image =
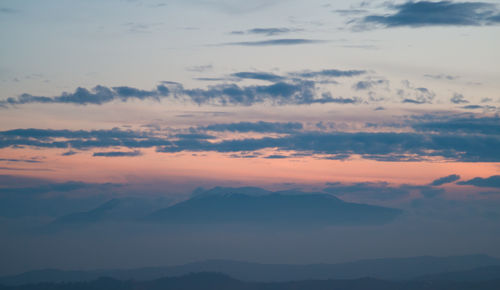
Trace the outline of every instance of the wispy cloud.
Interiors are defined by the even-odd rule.
[[[30,163],[41,163],[42,161],[34,159],[22,159],[4,158],[0,158],[0,162],[13,162]]]
[[[496,176],[492,176],[485,178],[477,177],[467,181],[458,182],[458,184],[463,185],[471,185],[479,187],[481,187],[500,188],[500,175],[494,175]]]
[[[455,80],[459,78],[458,76],[449,75],[445,74],[425,74],[424,77],[432,79],[441,80]]]
[[[282,27],[272,27],[270,28],[255,28],[247,30],[244,30],[232,31],[231,34],[239,35],[246,34],[253,34],[260,35],[271,36],[290,33],[293,32],[302,31],[299,29],[290,28]]]
[[[357,20],[360,24],[379,24],[385,27],[400,27],[404,26],[413,27],[436,26],[479,26],[500,24],[500,11],[495,4],[482,2],[462,2],[442,1],[436,2],[424,1],[414,2],[410,1],[399,5],[389,4],[388,8],[394,12],[384,15],[369,15]]]
[[[289,38],[287,39],[274,39],[270,40],[252,41],[234,42],[226,43],[225,45],[248,46],[287,46],[296,45],[311,44],[325,42],[324,40],[307,39],[297,38]]]
[[[209,78],[197,78],[197,80],[220,81],[227,81],[223,84],[212,85],[205,88],[197,88],[187,89],[180,83],[164,81],[153,90],[145,90],[128,86],[107,87],[102,85],[98,85],[92,89],[88,89],[80,87],[71,93],[65,92],[57,96],[36,96],[29,94],[23,94],[19,96],[0,100],[0,108],[7,108],[30,103],[52,104],[56,103],[80,105],[101,105],[117,101],[126,102],[130,100],[151,100],[155,101],[168,100],[181,100],[195,103],[199,105],[207,104],[216,105],[250,106],[255,104],[266,103],[277,105],[305,105],[319,103],[355,104],[359,102],[358,98],[332,97],[330,93],[322,93],[318,86],[326,82],[335,82],[335,78],[344,77],[355,77],[368,73],[364,70],[352,70],[327,69],[316,71],[291,72],[280,75],[269,72],[253,72],[243,71],[234,73],[227,77]],[[242,86],[238,82],[244,79],[269,81],[271,84],[261,85],[250,85]],[[199,71],[205,70],[205,67],[196,67],[192,70]]]
[[[239,72],[231,74],[231,76],[243,79],[250,79],[263,80],[275,82],[276,81],[280,81],[284,79],[284,77],[275,74],[264,72]]]
[[[297,131],[303,129],[303,124],[298,122],[288,122],[284,123],[278,122],[268,122],[261,121],[257,122],[248,122],[228,123],[214,124],[203,127],[199,127],[198,130],[204,130],[222,132],[222,131],[235,132],[248,132],[271,133],[288,133]]]
[[[86,105],[90,104],[99,105],[111,102],[116,100],[125,101],[132,99],[137,99],[141,100],[150,99],[159,100],[159,98],[169,96],[169,90],[166,86],[162,85],[157,86],[157,88],[149,91],[125,86],[115,87],[111,88],[99,85],[90,90],[79,87],[72,93],[65,92],[58,96],[53,97],[41,96],[35,96],[28,94],[23,94],[17,97],[12,97],[2,101],[0,101],[0,106],[13,105],[18,105],[32,103],[66,103],[71,104]]]
[[[460,179],[460,176],[455,174],[453,174],[451,175],[439,178],[435,180],[431,183],[431,185],[436,186],[441,186],[441,185],[454,182]]]
[[[99,152],[94,152],[93,155],[95,157],[133,157],[140,156],[142,155],[141,151],[135,150],[137,151],[119,151]]]

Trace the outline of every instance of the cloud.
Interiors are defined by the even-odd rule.
[[[17,97],[11,97],[0,101],[0,108],[7,108],[18,105],[33,103],[52,104],[56,103],[82,105],[101,105],[115,101],[125,102],[132,99],[141,100],[151,100],[160,101],[166,99],[193,102],[199,105],[207,104],[225,106],[231,105],[236,106],[249,106],[260,103],[267,103],[275,105],[303,105],[319,103],[323,104],[328,103],[351,104],[360,102],[357,98],[334,98],[327,93],[320,97],[315,97],[320,94],[318,84],[325,82],[324,78],[347,77],[352,77],[367,73],[363,70],[348,70],[328,69],[319,71],[308,71],[288,73],[286,77],[266,72],[237,72],[232,74],[230,78],[197,78],[201,80],[218,81],[223,80],[238,81],[242,79],[251,79],[268,81],[272,83],[265,85],[252,85],[242,86],[235,83],[228,83],[213,85],[203,88],[186,89],[181,83],[164,81],[153,90],[144,90],[127,86],[106,87],[100,85],[90,89],[78,87],[73,93],[64,92],[58,96],[35,96],[28,94],[23,94]],[[321,78],[320,82],[312,79],[312,78]]]
[[[388,7],[396,12],[391,14],[381,15],[369,15],[361,18],[360,22],[365,25],[374,24],[379,24],[385,27],[401,27],[405,26],[410,27],[441,26],[475,26],[492,25],[500,23],[500,12],[495,4],[480,2],[462,2],[442,1],[436,2],[424,1],[414,2],[410,1],[405,3],[397,5],[391,5]]]
[[[420,132],[425,132],[457,134],[457,133],[464,134],[464,133],[471,134],[481,134],[499,136],[500,134],[500,117],[481,117],[479,118],[448,118],[440,120],[425,121],[423,122],[419,121],[412,125],[413,129]]]
[[[424,77],[439,80],[443,79],[450,80],[455,80],[459,78],[458,76],[455,76],[443,74],[425,74]]]
[[[386,80],[363,80],[365,81],[360,81],[354,84],[353,87],[356,90],[367,90],[372,88],[375,86],[379,85],[388,84],[388,81]]]
[[[170,144],[170,141],[164,138],[158,138],[152,135],[140,131],[122,130],[116,128],[109,130],[76,130],[78,131],[66,130],[38,129],[18,129],[0,132],[0,148],[23,145],[45,148],[59,148],[63,149],[72,148],[77,149],[100,148],[116,147],[143,148],[158,146]]]
[[[269,155],[263,158],[270,159],[283,159],[288,158],[290,157],[286,155],[272,154],[274,155]]]
[[[329,69],[325,69],[327,70],[315,71],[307,71],[298,73],[294,73],[294,76],[295,75],[306,78],[325,77],[352,77],[361,75],[366,73],[366,71],[364,70],[347,70]]]
[[[355,15],[362,14],[368,12],[368,10],[362,9],[336,9],[338,10],[333,10],[333,12],[337,13],[344,16]]]
[[[285,27],[278,28],[275,27],[271,28],[255,28],[244,31],[232,31],[231,34],[235,34],[239,35],[244,34],[255,34],[260,35],[271,36],[289,33],[291,32],[300,31],[299,29],[283,28]]]
[[[195,139],[193,140],[200,139],[215,139],[215,136],[210,135],[202,133],[180,133],[182,134],[178,134],[174,135],[175,138],[182,139]],[[193,129],[191,130],[195,130],[197,129]]]
[[[199,128],[203,130],[214,131],[223,132],[221,131],[236,132],[240,132],[244,133],[248,132],[271,133],[288,133],[297,131],[303,129],[303,124],[296,122],[288,122],[284,123],[276,122],[268,122],[260,121],[258,122],[240,122],[236,123],[216,124],[210,125],[203,127]]]
[[[99,85],[90,90],[79,87],[72,93],[63,92],[59,97],[34,96],[29,94],[23,94],[15,98],[12,97],[5,100],[0,101],[0,106],[25,104],[30,103],[62,103],[82,105],[94,104],[95,105],[100,105],[117,100],[126,101],[130,99],[137,99],[141,100],[150,99],[158,100],[162,97],[167,97],[170,93],[168,88],[164,85],[160,85],[155,89],[150,91],[142,90],[130,87],[124,86],[110,88]]]
[[[159,152],[173,153],[182,151],[195,152],[209,151],[223,153],[252,152],[267,149],[286,151],[303,156],[316,156],[320,158],[337,157],[347,158],[352,155],[360,155],[364,158],[382,161],[417,161],[438,158],[468,162],[500,162],[499,122],[487,119],[481,123],[474,119],[450,119],[435,121],[421,121],[410,124],[416,132],[342,132],[304,131],[300,123],[245,122],[224,124],[215,124],[191,129],[189,133],[178,133],[174,135],[156,131],[140,131],[115,129],[105,130],[78,131],[42,129],[20,129],[0,131],[0,148],[23,146],[31,146],[41,148],[72,148],[78,150],[96,148],[113,148],[120,147],[134,150],[142,148],[155,148]],[[218,139],[209,134],[210,130],[218,132],[244,132],[277,133],[284,134],[280,136],[266,136],[258,138],[233,138]]]
[[[140,156],[142,155],[141,151],[135,150],[137,151],[121,151],[101,152],[97,152],[93,153],[93,157],[133,157]]]
[[[358,154],[366,158],[387,161],[407,161],[418,160],[435,157],[441,157],[447,159],[471,162],[499,162],[500,154],[497,149],[500,144],[499,137],[479,136],[464,136],[450,135],[402,133],[370,133],[364,132],[352,133],[334,132],[330,133],[314,132],[302,132],[280,137],[272,137],[226,140],[215,142],[195,141],[178,143],[173,141],[171,145],[158,147],[157,151],[162,152],[201,151],[214,151],[224,153],[244,151],[254,151],[272,148],[283,151],[294,151],[306,153],[310,155],[322,154],[329,155],[345,154],[349,155]]]
[[[276,105],[295,104],[311,104],[316,103],[315,96],[316,90],[315,83],[311,81],[297,81],[292,83],[286,82],[277,82],[270,85],[252,86],[248,86],[242,87],[235,84],[223,84],[210,86],[206,89],[186,89],[182,92],[187,95],[192,101],[198,104],[240,105],[246,106],[250,106],[257,103],[263,103],[268,102]]]
[[[423,87],[415,87],[406,80],[401,83],[403,83],[404,89],[399,89],[397,92],[398,96],[402,98],[402,103],[419,104],[425,104],[432,103],[432,101],[435,97],[435,93],[427,88]]]
[[[211,71],[213,69],[213,65],[209,64],[210,65],[202,65],[187,67],[186,70],[193,72],[202,72]]]
[[[473,105],[465,105],[467,106],[462,106],[461,108],[469,110],[486,109],[493,108],[493,109],[496,107],[490,106]]]
[[[231,76],[243,79],[252,79],[269,81],[274,82],[283,80],[284,78],[280,76],[271,73],[261,72],[239,72],[231,74]]]
[[[22,159],[4,158],[0,158],[0,162],[15,162],[32,163],[41,163],[41,161],[40,160],[32,159]]]
[[[445,184],[454,182],[460,179],[460,176],[455,174],[453,174],[451,175],[439,178],[433,181],[430,185],[437,186],[439,186]]]
[[[451,99],[450,100],[452,103],[457,104],[469,103],[469,101],[465,100],[464,96],[461,94],[455,93]]]
[[[330,93],[328,91],[327,93],[323,93],[321,98],[316,98],[318,99],[311,100],[311,103],[319,103],[323,104],[328,103],[347,104],[353,104],[361,102],[362,101],[358,98],[350,98],[336,97],[332,97]]]
[[[491,176],[487,178],[485,178],[477,177],[467,181],[458,182],[457,184],[464,185],[472,185],[478,187],[500,188],[500,175],[494,175],[496,176]]]
[[[247,46],[281,46],[298,45],[307,44],[320,43],[325,41],[323,40],[307,39],[303,39],[298,38],[294,39],[274,39],[270,40],[254,41],[236,42],[226,43],[226,45]]]

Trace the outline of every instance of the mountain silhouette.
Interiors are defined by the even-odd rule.
[[[0,286],[0,290],[91,290],[170,290],[197,290],[201,289],[208,290],[286,290],[292,289],[297,290],[336,290],[340,289],[349,290],[419,290],[423,289],[430,290],[496,290],[500,288],[500,280],[477,282],[452,282],[448,281],[438,282],[414,281],[387,281],[370,278],[365,278],[349,280],[311,280],[284,282],[248,282],[240,281],[219,273],[192,273],[184,276],[158,279],[149,281],[123,281],[105,277],[89,282],[61,283],[51,283],[31,284],[16,286]]]
[[[244,223],[268,225],[273,224],[278,224],[286,226],[354,225],[372,225],[388,223],[398,217],[403,212],[398,209],[370,205],[345,202],[334,196],[322,193],[306,193],[298,191],[269,192],[256,188],[215,188],[206,192],[200,193],[187,200],[157,211],[148,216],[145,220],[152,222],[157,222],[177,224],[231,224]]]
[[[469,270],[450,272],[441,273],[422,276],[417,278],[416,280],[433,281],[484,281],[491,280],[500,279],[500,265],[496,266],[488,266],[480,267]]]
[[[74,213],[66,215],[56,219],[52,224],[73,224],[90,223],[97,222],[103,219],[109,212],[115,208],[120,204],[120,200],[116,199],[113,199],[90,211]]]
[[[320,279],[354,279],[366,277],[389,280],[408,280],[417,278],[421,280],[430,281],[434,279],[421,279],[421,277],[448,272],[464,271],[482,267],[495,265],[500,266],[500,259],[484,255],[468,255],[466,256],[436,257],[425,256],[419,257],[378,259],[362,260],[347,263],[331,264],[290,265],[282,264],[265,264],[220,260],[211,260],[175,266],[136,268],[138,269],[108,270],[84,271],[67,271],[50,269],[25,272],[25,273],[0,278],[0,284],[11,285],[46,282],[63,282],[90,281],[102,276],[123,280],[152,280],[160,278],[185,275],[190,273],[207,272],[215,272],[222,273],[243,281],[274,282],[279,282],[297,280]],[[490,275],[485,280],[500,279],[500,276]]]

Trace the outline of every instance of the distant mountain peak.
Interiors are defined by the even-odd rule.
[[[259,188],[251,187],[230,188],[222,187],[216,187],[206,191],[198,191],[198,195],[187,200],[157,211],[150,215],[147,220],[155,222],[186,224],[227,224],[246,223],[266,225],[279,223],[290,227],[302,225],[310,226],[327,225],[360,225],[381,224],[389,222],[401,214],[401,210],[392,208],[345,202],[332,195],[319,192],[303,192],[298,190],[273,192]]]

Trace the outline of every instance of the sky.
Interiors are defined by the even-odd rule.
[[[6,206],[0,207],[0,256],[9,256],[12,262],[0,262],[0,275],[41,268],[99,268],[162,265],[214,258],[293,263],[336,262],[372,257],[484,253],[500,257],[500,176],[500,1],[425,1],[171,0],[47,1],[0,0],[0,197]],[[136,200],[132,203],[158,208],[188,199],[194,190],[216,186],[233,187],[251,186],[275,191],[291,189],[332,194],[346,201],[398,208],[407,213],[395,223],[374,228],[331,228],[313,232],[287,231],[276,237],[272,233],[225,229],[203,230],[195,234],[185,229],[165,230],[128,222],[101,224],[68,232],[38,233],[38,227],[72,212],[88,211],[113,198]],[[294,252],[298,246],[310,249],[299,255]],[[150,249],[147,253],[136,251],[137,247]]]

